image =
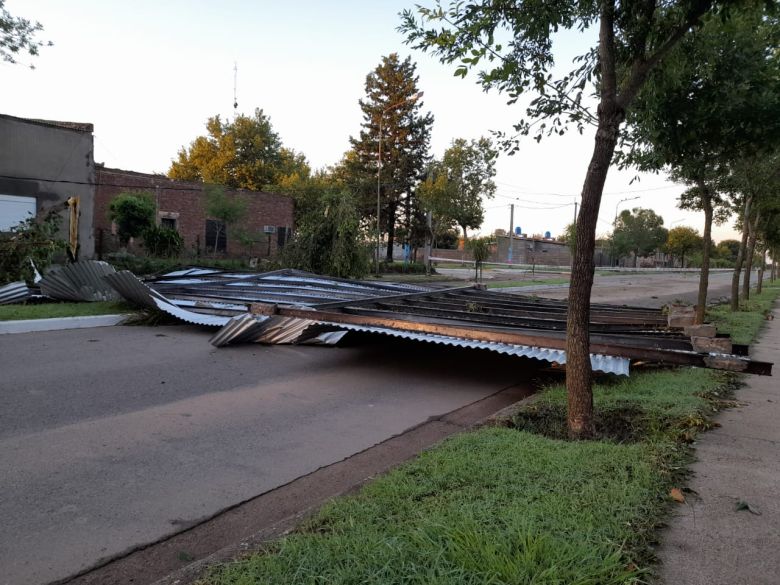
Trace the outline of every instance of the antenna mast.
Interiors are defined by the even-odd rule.
[[[237,64],[238,63],[234,62],[234,100],[233,104],[234,114],[234,120],[236,116],[238,104],[237,99]]]

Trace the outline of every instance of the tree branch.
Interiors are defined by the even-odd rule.
[[[667,39],[658,49],[646,59],[638,59],[634,64],[625,86],[618,97],[618,103],[624,109],[628,107],[638,93],[649,73],[683,37],[690,28],[711,8],[712,0],[700,0],[692,6],[683,22]]]
[[[557,94],[559,97],[568,101],[573,108],[582,113],[588,122],[593,125],[597,125],[599,119],[569,95],[548,82],[544,81],[543,85]],[[509,59],[496,51],[479,38],[475,38],[475,43],[496,58],[505,63],[509,63]],[[442,15],[439,19],[445,22],[461,34],[464,30],[446,16]]]

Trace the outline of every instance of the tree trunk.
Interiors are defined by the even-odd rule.
[[[713,209],[711,195],[706,185],[701,181],[699,185],[702,196],[702,203],[705,215],[705,222],[703,234],[703,248],[702,261],[695,319],[695,324],[700,324],[704,323],[707,300],[711,247],[711,231],[713,219]]]
[[[387,219],[387,229],[388,239],[386,253],[386,261],[390,264],[393,260],[393,250],[395,234],[395,222],[397,207],[397,203],[393,203],[388,206]]]
[[[742,297],[744,301],[749,300],[750,294],[750,283],[753,264],[753,260],[757,238],[757,234],[760,215],[760,211],[757,212],[752,224],[750,225],[749,242],[745,259],[745,268],[742,291]]]
[[[749,221],[751,198],[747,196],[745,202],[743,209],[743,225],[742,236],[740,246],[738,253],[732,278],[731,291],[731,299],[730,308],[732,312],[739,311],[739,282],[741,269],[745,256],[749,227]]]
[[[765,267],[768,248],[765,246],[761,252],[761,261],[758,274],[756,288],[756,294],[761,294],[762,292]]]
[[[580,209],[576,227],[576,246],[572,265],[567,318],[566,357],[566,381],[568,400],[568,426],[570,435],[574,438],[582,438],[592,435],[594,430],[593,422],[592,372],[589,347],[589,332],[590,300],[595,268],[594,257],[596,225],[603,189],[616,145],[619,127],[624,117],[624,113],[613,105],[605,107],[603,100],[599,108],[599,125],[596,133],[594,149],[583,186]]]

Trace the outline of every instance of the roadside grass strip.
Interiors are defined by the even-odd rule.
[[[766,320],[766,316],[771,310],[774,300],[780,296],[780,279],[773,283],[765,282],[761,295],[753,292],[749,301],[741,303],[739,311],[732,313],[728,304],[719,305],[709,309],[708,314],[709,320],[717,326],[719,332],[730,333],[734,343],[748,344],[754,340]]]
[[[296,533],[270,546],[265,552],[216,568],[203,582],[213,584],[247,585],[251,583],[482,584],[490,583],[613,584],[634,582],[644,571],[632,562],[648,521],[663,508],[664,477],[655,470],[653,449],[644,445],[619,445],[606,442],[563,442],[511,429],[487,428],[457,436],[364,487],[359,494],[334,500]]]
[[[515,415],[510,428],[481,428],[451,438],[362,488],[357,494],[333,500],[290,535],[244,558],[211,568],[200,584],[233,585],[294,583],[321,584],[452,584],[601,585],[649,583],[653,578],[654,546],[661,526],[674,499],[684,499],[682,488],[692,454],[691,444],[700,431],[713,427],[712,414],[733,404],[731,397],[741,378],[735,375],[705,369],[682,368],[636,371],[631,378],[604,376],[594,387],[597,438],[587,441],[567,441],[565,385],[551,385]],[[713,309],[713,319],[741,342],[753,341],[780,286],[769,286],[740,312],[729,316],[720,308]]]
[[[122,302],[103,301],[99,302],[88,302],[78,303],[74,302],[27,304],[17,304],[0,306],[0,321],[22,320],[101,315],[130,313],[136,310],[133,306]]]

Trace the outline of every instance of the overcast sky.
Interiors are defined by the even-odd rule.
[[[238,64],[237,87],[239,112],[251,113],[258,106],[268,114],[285,145],[305,154],[314,168],[336,163],[349,146],[349,136],[358,134],[361,118],[358,101],[364,94],[365,77],[387,53],[410,55],[417,63],[424,108],[435,115],[431,148],[438,157],[454,137],[476,138],[493,130],[509,130],[522,114],[520,106],[507,106],[505,96],[483,92],[470,75],[464,81],[430,55],[411,51],[397,31],[400,10],[414,6],[415,0],[206,1],[186,0],[120,2],[116,0],[7,0],[6,7],[13,15],[39,20],[46,28],[41,38],[55,42],[33,61],[37,69],[0,63],[3,91],[0,97],[0,112],[16,116],[88,122],[95,125],[95,160],[112,167],[145,172],[166,172],[178,150],[204,131],[206,118],[215,114],[232,117],[234,62]],[[526,233],[560,232],[571,221],[593,147],[593,131],[581,136],[574,132],[539,143],[527,138],[516,156],[501,156],[497,166],[498,195],[486,204],[486,220],[481,233],[509,227],[509,203],[515,203],[515,223]],[[677,196],[683,189],[660,175],[641,174],[641,181],[630,184],[637,173],[610,169],[599,219],[599,233],[609,233],[617,204],[626,197],[640,197],[619,207],[650,207],[663,216],[667,227],[685,225],[701,230],[704,215],[676,209]],[[566,33],[560,39],[557,61],[562,68],[594,41],[589,34]],[[730,224],[714,228],[715,241],[735,235]],[[430,6],[431,0],[416,0]]]

